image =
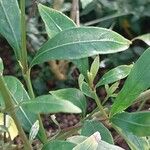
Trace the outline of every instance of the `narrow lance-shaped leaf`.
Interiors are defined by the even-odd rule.
[[[38,7],[40,14],[44,22],[46,27],[47,33],[48,34],[50,38],[54,37],[55,35],[64,30],[72,27],[76,27],[76,24],[68,17],[59,11],[55,10],[41,4],[39,4]]]
[[[50,91],[51,94],[56,97],[64,100],[69,101],[71,102],[82,110],[83,116],[85,116],[86,112],[87,105],[85,96],[84,96],[80,90],[73,88],[65,88],[67,89],[62,89],[54,91]]]
[[[21,54],[20,53],[21,42],[20,23],[21,18],[20,16],[20,12],[17,0],[0,0],[0,34],[5,37],[8,42],[12,47],[14,50],[15,54],[17,58],[18,59],[19,59]]]
[[[138,39],[143,41],[150,46],[150,33],[148,33],[137,37],[132,40],[133,41]]]
[[[98,54],[103,54],[114,53],[126,50],[129,46],[132,43],[117,33],[108,29],[92,27],[80,27],[78,28],[73,28],[66,30],[63,31],[59,33],[54,37],[46,42],[37,53],[33,60],[31,64],[31,66],[42,63],[49,60],[66,59],[71,59],[69,60],[83,58],[91,56]]]
[[[122,79],[128,76],[133,66],[134,65],[123,65],[119,66],[115,68],[112,69],[103,75],[102,77],[96,85],[96,87],[102,86],[103,85],[110,84],[117,81]]]
[[[39,4],[38,7],[40,14],[45,24],[47,33],[50,38],[54,37],[56,35],[60,32],[66,29],[73,28],[71,27],[76,27],[76,24],[68,17],[62,13],[56,10],[50,8],[41,4]],[[77,66],[81,73],[83,73],[86,78],[87,71],[89,68],[88,63],[88,59],[86,58],[82,59],[76,60],[71,61]]]
[[[125,109],[130,106],[143,91],[150,87],[150,82],[148,82],[150,77],[150,57],[150,48],[148,48],[142,55],[134,65],[124,85],[122,89],[118,95],[112,107],[111,111],[111,115],[113,115],[124,110]]]
[[[99,63],[99,56],[97,56],[94,60],[92,64],[91,65],[90,72],[92,75],[92,81],[93,81],[97,74],[99,69],[100,64]]]
[[[74,105],[71,102],[54,97],[56,96],[48,95],[43,95],[29,101],[24,102],[21,104],[20,105],[24,108],[31,112],[36,113],[57,113],[61,112],[66,113],[81,113],[81,109],[78,107]]]
[[[125,131],[133,133],[134,135],[141,136],[150,136],[150,112],[139,112],[129,113],[125,112],[123,113],[118,114],[114,115],[111,119],[111,122],[116,126],[120,128]]]

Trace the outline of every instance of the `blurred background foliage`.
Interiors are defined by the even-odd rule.
[[[132,39],[137,36],[146,33],[150,32],[150,0],[80,0],[79,4],[80,16],[80,25],[102,27],[109,28],[119,33],[129,39]],[[37,3],[41,3],[55,9],[61,11],[70,17],[71,16],[72,0],[26,0],[27,27],[27,31],[28,43],[27,43],[29,58],[30,62],[35,53],[39,48],[48,38],[46,33],[44,24],[41,19],[38,12],[37,7]],[[65,69],[65,76],[66,74],[65,80],[60,81],[54,74],[52,70],[50,72],[50,67],[48,63],[46,63],[35,67],[34,68],[31,75],[33,80],[33,84],[37,95],[40,95],[46,93],[52,89],[64,88],[65,87],[77,86],[78,71],[71,63],[67,63],[68,65],[67,67],[63,65],[63,68],[58,68],[64,71]],[[102,70],[106,70],[122,64],[130,64],[136,61],[136,60],[143,52],[147,45],[140,41],[135,41],[131,47],[127,51],[115,54],[101,56],[101,66]],[[18,77],[20,77],[19,66],[15,65],[14,69]],[[56,64],[62,67],[56,60]]]

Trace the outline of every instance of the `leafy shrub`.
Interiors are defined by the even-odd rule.
[[[149,78],[150,72],[150,47],[145,51],[135,64],[129,66],[125,65],[119,66],[107,72],[95,85],[94,80],[98,72],[100,65],[99,55],[116,53],[127,50],[132,43],[133,40],[140,39],[150,45],[150,35],[148,34],[140,36],[130,41],[119,34],[109,29],[94,27],[77,27],[75,23],[66,16],[58,11],[49,8],[40,4],[38,6],[40,14],[45,24],[47,33],[49,36],[49,40],[40,47],[30,64],[29,65],[27,60],[26,41],[25,14],[25,1],[20,1],[20,10],[19,8],[17,0],[0,0],[0,32],[7,40],[14,50],[16,58],[22,71],[22,76],[25,80],[28,91],[28,93],[20,81],[16,77],[3,75],[3,71],[4,69],[2,60],[0,58],[0,92],[1,112],[6,113],[13,118],[20,136],[24,143],[24,148],[29,150],[32,149],[31,143],[36,136],[41,141],[43,150],[52,149],[78,150],[83,149],[99,150],[110,149],[121,150],[122,148],[113,145],[114,141],[110,132],[109,129],[115,129],[125,140],[131,149],[149,150],[148,136],[150,136],[150,111],[139,111],[149,96],[149,90],[147,90],[150,86]],[[49,94],[35,97],[30,78],[30,72],[33,66],[43,63],[50,60],[65,60],[63,59],[73,62],[80,71],[79,82],[79,89],[73,88],[67,88],[49,92]],[[55,114],[60,112],[65,113],[74,113],[81,114],[81,121],[71,130],[65,132],[60,130],[58,133],[49,139],[47,139],[40,116],[40,114],[54,113]],[[97,108],[91,113],[87,115],[86,112],[86,96],[91,98],[97,103]],[[99,86],[105,86],[107,94],[104,102],[101,101],[98,96],[96,90]],[[135,112],[127,112],[126,109],[138,101],[142,101],[141,106],[139,110]],[[119,80],[120,80],[128,76],[123,87],[119,93],[115,92],[119,85]],[[95,58],[90,68],[89,66],[88,58],[92,56]],[[113,97],[114,101],[110,107],[106,102]],[[1,126],[1,132],[10,132],[3,126]],[[53,115],[52,119],[58,127],[60,126]],[[25,132],[29,132],[29,140],[25,133]],[[72,136],[78,134],[77,136]]]

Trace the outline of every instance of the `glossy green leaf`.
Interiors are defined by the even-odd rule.
[[[27,93],[22,84],[17,78],[11,76],[8,76],[4,77],[4,79],[13,98],[15,106],[16,105],[20,105],[18,104],[24,101],[29,101],[30,99]],[[22,126],[25,130],[25,131],[29,132],[32,126],[37,119],[37,115],[34,114],[21,107],[20,106],[17,110],[17,116],[20,121],[20,122]],[[0,93],[0,99],[1,99],[0,101],[3,101],[3,99]],[[3,103],[2,105],[4,105]]]
[[[103,75],[102,77],[99,81],[96,86],[97,87],[107,84],[110,84],[117,81],[122,79],[128,76],[133,66],[134,65],[122,65],[117,67],[113,69],[112,69]]]
[[[101,139],[99,132],[96,132],[93,134],[84,141],[73,148],[73,150],[97,150],[98,144]]]
[[[21,18],[20,16],[20,12],[17,0],[0,0],[0,34],[4,37],[5,37],[9,44],[11,45],[15,52],[15,54],[18,60],[20,57],[21,38],[20,27]]]
[[[118,114],[114,115],[111,119],[111,122],[116,126],[120,128],[125,131],[133,133],[134,135],[141,136],[150,136],[150,112],[139,112],[129,113],[125,112],[123,113]]]
[[[49,95],[43,95],[29,101],[26,101],[21,104],[21,106],[31,112],[36,113],[57,113],[61,112],[66,113],[81,113],[81,109],[76,106],[72,103],[68,101],[57,98],[55,96]]]
[[[54,37],[46,42],[37,53],[33,60],[31,64],[31,66],[42,63],[49,60],[66,59],[78,59],[87,57],[92,56],[98,54],[103,54],[114,53],[126,50],[129,46],[132,43],[117,33],[108,29],[92,27],[80,27],[78,28],[73,28],[66,30],[62,31],[59,33]]]
[[[110,87],[108,87],[108,89],[106,88],[106,92],[108,96],[110,96],[111,97],[111,95],[113,95],[114,93],[116,91],[119,85],[119,82],[116,82],[112,84]],[[106,87],[106,86],[105,87]]]
[[[62,89],[54,91],[50,91],[50,92],[52,95],[57,97],[58,98],[69,101],[71,102],[82,110],[84,117],[86,113],[86,111],[87,105],[85,96],[84,96],[80,90],[73,88],[65,88],[67,89]]]
[[[3,73],[4,67],[3,65],[3,62],[0,56],[0,77]]]
[[[56,10],[50,8],[41,4],[39,4],[38,7],[40,14],[44,22],[46,27],[47,33],[48,34],[50,38],[54,37],[55,35],[64,30],[72,27],[76,27],[76,25],[72,20],[62,13]]]
[[[42,150],[72,150],[75,145],[75,144],[65,141],[55,140],[53,141],[51,141],[47,143],[43,146]]]
[[[94,60],[92,64],[90,70],[91,75],[92,73],[92,81],[93,81],[97,74],[99,69],[100,64],[99,63],[99,56],[97,56]]]
[[[148,88],[150,87],[150,82],[148,82],[150,77],[150,57],[150,48],[146,50],[134,65],[124,85],[122,89],[118,95],[112,107],[111,111],[111,115],[113,115],[117,113],[122,111],[131,105],[133,105],[132,104],[140,94]]]
[[[149,150],[149,146],[148,141],[146,137],[140,137],[136,136],[131,133],[124,131],[122,131],[123,135],[124,138],[131,149],[132,150]]]
[[[83,126],[81,130],[81,135],[86,136],[90,136],[96,132],[96,131],[100,132],[102,140],[107,142],[111,144],[113,144],[113,140],[112,136],[110,132],[101,122],[94,120],[88,120],[86,121],[85,121]]]
[[[132,40],[137,40],[138,39],[143,41],[148,45],[150,46],[150,33],[149,33],[142,35],[135,38]]]
[[[55,35],[64,30],[67,29],[74,27],[76,27],[76,25],[72,20],[62,13],[58,11],[45,6],[41,4],[38,5],[38,6],[40,14],[44,22],[46,27],[47,33],[48,34],[50,38],[54,37]],[[74,60],[73,59],[73,63],[77,66],[81,73],[83,73],[86,78],[86,74],[89,67],[88,64],[88,59],[86,58],[82,58],[84,59]]]

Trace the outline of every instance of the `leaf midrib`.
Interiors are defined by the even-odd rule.
[[[76,44],[87,43],[91,43],[92,45],[92,42],[103,42],[101,41],[108,42],[112,42],[122,45],[128,46],[128,45],[126,42],[124,45],[124,43],[111,40],[101,39],[102,40],[97,40],[83,41],[74,42],[58,45],[60,46],[56,46],[46,50],[40,53],[40,50],[38,55],[37,53],[37,57],[36,55],[35,57],[31,63],[32,65],[33,63],[37,58],[38,57],[39,57],[45,53],[48,53],[46,52],[51,51],[57,48],[61,48],[62,47]]]

